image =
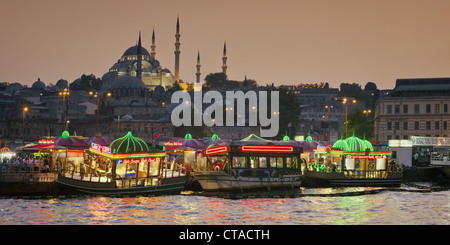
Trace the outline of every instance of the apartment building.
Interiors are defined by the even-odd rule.
[[[450,133],[450,78],[421,78],[419,79],[397,79],[396,86],[391,93],[387,96],[382,97],[377,101],[375,111],[375,140],[383,144],[387,144],[390,139],[408,139],[413,136],[449,137]]]

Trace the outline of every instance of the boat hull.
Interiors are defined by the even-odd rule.
[[[73,179],[62,176],[58,176],[57,184],[60,188],[67,193],[79,194],[100,195],[110,196],[133,195],[159,195],[180,194],[184,188],[186,181],[186,176],[176,177],[172,178],[169,180],[163,180],[160,185],[146,186],[139,186],[128,188],[118,188],[114,182],[106,183],[91,182]]]
[[[19,195],[53,195],[58,193],[58,190],[56,182],[57,174],[53,173],[0,173],[0,195],[12,196]]]
[[[204,191],[228,191],[239,190],[262,189],[297,188],[301,186],[302,179],[300,175],[285,175],[282,177],[277,178],[269,177],[263,177],[241,176],[237,177],[224,172],[208,171],[198,172],[192,173],[192,177],[199,183]]]
[[[305,179],[304,186],[313,187],[396,187],[400,186],[403,181],[403,173],[387,173],[386,177],[382,178],[365,178],[361,177],[357,178],[348,177],[343,173],[331,173],[323,172],[305,171]]]

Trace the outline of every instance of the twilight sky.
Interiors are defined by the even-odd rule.
[[[181,34],[180,76],[183,81],[195,82],[197,52],[200,51],[202,80],[207,74],[221,71],[223,43],[227,42],[228,68],[228,79],[243,81],[245,75],[263,85],[272,83],[276,85],[327,82],[334,88],[343,82],[365,85],[368,81],[375,82],[380,89],[393,89],[396,78],[437,77],[450,77],[450,1],[444,0],[205,0],[0,0],[0,81],[20,83],[30,85],[39,78],[48,85],[62,78],[72,82],[83,74],[93,74],[100,78],[120,58],[125,50],[136,43],[141,30],[143,46],[150,52],[152,29],[156,32],[156,56],[163,68],[167,68],[174,72],[174,51],[176,19],[179,14]]]

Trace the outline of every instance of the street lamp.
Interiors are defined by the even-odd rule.
[[[330,120],[331,109],[334,107],[332,106],[325,105],[325,109],[329,110],[328,111],[327,120],[328,118],[328,132],[329,130],[328,135],[329,136],[328,139],[330,142],[331,140],[331,118]]]
[[[63,117],[62,122],[65,122],[67,119],[67,114],[66,116],[67,112],[65,102],[66,99],[64,98],[69,95],[70,95],[70,91],[69,93],[68,88],[63,88],[65,89],[61,92],[59,92],[59,95],[63,97]],[[66,126],[65,130],[67,130],[67,124],[66,122]]]
[[[22,142],[24,146],[24,136],[25,134],[24,129],[24,125],[25,113],[28,112],[29,109],[26,105],[22,110],[23,114],[22,112],[22,120],[23,118],[22,123]]]
[[[348,113],[347,108],[348,102],[347,104],[348,99],[346,98],[344,98],[342,103],[345,104],[345,122],[344,122],[346,126],[346,139],[348,136]],[[354,104],[357,102],[354,98],[352,101],[353,105]]]
[[[371,112],[371,110],[369,109],[367,110],[363,110],[363,113],[368,117]]]
[[[94,97],[97,101],[97,105],[96,118],[96,133],[100,132],[99,131],[99,127],[98,123],[99,119],[99,107],[100,97],[98,93],[96,92],[90,91],[89,94],[90,95]],[[111,92],[107,92],[109,93],[106,93],[106,97],[108,97],[108,98],[112,96]]]

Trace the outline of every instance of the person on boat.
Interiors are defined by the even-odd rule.
[[[47,173],[50,172],[50,168],[48,164],[44,164],[43,170],[42,171],[43,173]]]

